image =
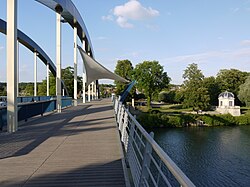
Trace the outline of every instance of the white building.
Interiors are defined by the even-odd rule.
[[[240,106],[235,106],[234,99],[235,101],[234,95],[233,93],[226,91],[224,92],[220,94],[219,94],[218,98],[219,102],[219,106],[216,109],[216,111],[222,114],[226,114],[229,113],[234,116],[240,116]]]

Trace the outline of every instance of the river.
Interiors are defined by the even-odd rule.
[[[250,126],[239,126],[237,127],[198,127],[184,128],[162,129],[158,129],[154,130],[156,140],[164,150],[181,169],[191,180],[196,186],[207,187],[246,187],[250,186]]]

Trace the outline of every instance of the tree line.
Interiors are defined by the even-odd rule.
[[[118,60],[115,70],[115,73],[129,80],[137,80],[136,88],[131,93],[131,97],[137,98],[140,92],[141,97],[146,96],[148,108],[150,106],[151,100],[160,101],[172,104],[177,103],[182,104],[183,108],[187,108],[191,107],[195,110],[209,110],[213,106],[218,106],[218,95],[222,92],[227,91],[232,92],[235,96],[235,104],[242,106],[250,106],[250,76],[249,72],[245,72],[235,69],[223,69],[218,72],[216,76],[205,77],[201,70],[199,69],[197,64],[193,63],[188,65],[182,76],[184,80],[183,85],[171,85],[170,83],[171,79],[164,70],[162,65],[157,61],[145,61],[133,67],[131,61],[127,60]],[[117,88],[116,93],[119,94],[123,91],[126,85],[119,82],[115,82]]]
[[[73,97],[74,91],[74,68],[69,66],[61,70],[62,75],[62,79],[67,89],[68,93],[70,97]],[[33,82],[29,82],[27,83],[19,83],[19,96],[33,96],[34,94],[34,84]],[[42,96],[48,95],[47,94],[47,78],[43,80],[41,81],[43,82],[38,82],[37,85],[37,95]],[[49,75],[49,95],[53,96],[56,95],[56,79],[51,72]],[[7,90],[6,83],[0,83],[0,96],[6,96],[7,94]],[[77,87],[79,95],[80,95],[82,88],[82,77],[78,76],[77,79]]]

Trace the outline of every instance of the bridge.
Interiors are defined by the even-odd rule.
[[[122,104],[117,99],[112,104],[110,99],[104,99],[64,109],[61,113],[50,113],[42,117],[36,116],[21,124],[18,131],[13,133],[4,132],[0,133],[0,165],[1,169],[0,182],[0,186],[7,187],[21,186],[25,187],[42,186],[125,186],[189,186],[195,186],[158,145],[153,139],[153,134],[148,134],[143,128]]]
[[[15,186],[125,186],[195,186],[153,139],[153,133],[148,134],[123,104],[128,90],[124,92],[120,100],[113,98],[113,102],[108,99],[98,99],[98,79],[108,78],[125,82],[128,81],[111,72],[95,60],[92,44],[83,20],[77,9],[70,0],[35,0],[56,12],[56,66],[42,48],[30,38],[17,28],[17,0],[7,0],[7,21],[0,20],[0,32],[5,33],[7,37],[7,107],[0,107],[0,126],[4,128],[0,135],[0,186],[10,187]],[[62,96],[61,61],[61,22],[67,22],[74,30],[74,87],[74,98]],[[18,97],[18,49],[17,40],[34,53],[34,97]],[[56,77],[56,96],[36,96],[37,71],[36,66],[38,56],[47,67],[47,76],[49,69]],[[83,71],[83,99],[79,104],[77,100],[77,48],[81,54],[84,66]],[[77,35],[83,44],[81,48],[77,43]],[[85,99],[86,86],[88,89],[88,103]],[[134,82],[127,86],[130,90]],[[92,98],[89,94],[92,89]],[[47,82],[47,90],[50,87]]]
[[[125,186],[126,183],[123,170],[123,155],[116,126],[113,110],[110,100],[103,100],[91,103],[83,104],[63,110],[62,113],[54,113],[42,118],[33,119],[21,126],[18,132],[12,134],[4,133],[0,134],[0,166],[1,170],[0,181],[0,186]]]

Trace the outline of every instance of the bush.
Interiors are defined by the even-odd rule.
[[[236,122],[237,120],[237,125],[249,125],[250,123],[250,114],[245,114],[247,115],[243,115],[235,117]]]
[[[141,94],[135,94],[135,100],[146,99],[146,96],[144,94],[140,93]]]
[[[191,124],[195,124],[197,120],[201,120],[202,121],[206,124],[210,126],[225,126],[244,125],[249,125],[250,123],[250,115],[244,115],[236,117],[233,116],[229,114],[223,115],[211,115],[207,114],[203,115],[190,114],[172,115],[161,113],[157,113],[151,112],[153,113],[144,113],[138,116],[138,120],[140,124],[146,128],[163,127],[179,127],[188,126]]]
[[[181,116],[168,116],[169,120],[168,118],[168,124],[172,127],[182,127],[183,123],[182,125],[182,121],[183,121]]]
[[[162,121],[159,114],[151,114],[145,113],[138,116],[138,122],[143,126],[147,128],[160,127],[162,126]]]
[[[161,92],[160,92],[158,96],[158,100],[161,101],[169,103],[176,103],[175,98],[175,94],[176,96],[175,91],[163,91]]]

